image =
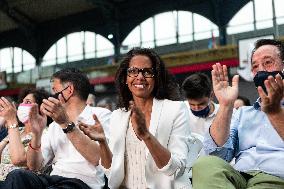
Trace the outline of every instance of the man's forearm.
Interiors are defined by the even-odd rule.
[[[229,105],[230,106],[226,106],[220,105],[218,112],[215,118],[214,119],[209,132],[217,146],[223,146],[226,142],[228,139],[230,132],[230,126],[233,110],[233,106]]]
[[[112,159],[112,152],[110,150],[108,145],[106,141],[104,141],[99,143],[100,145],[101,163],[104,168],[109,169],[111,167]]]
[[[88,161],[94,165],[96,166],[99,164],[100,156],[100,151],[99,146],[96,142],[91,140],[76,127],[75,127],[73,131],[68,133],[67,134],[68,139],[69,139],[78,152]]]

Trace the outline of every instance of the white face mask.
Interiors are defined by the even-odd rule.
[[[5,120],[4,117],[0,116],[0,127],[1,127],[5,124]]]
[[[17,115],[20,121],[25,124],[26,123],[27,123],[29,119],[29,115],[32,105],[33,104],[25,104],[23,103],[18,106]]]

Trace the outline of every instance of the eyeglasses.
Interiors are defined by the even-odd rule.
[[[153,78],[155,76],[153,68],[144,68],[140,69],[135,67],[131,67],[127,69],[127,75],[130,77],[137,77],[141,71],[141,74],[142,72],[143,77],[148,78]]]

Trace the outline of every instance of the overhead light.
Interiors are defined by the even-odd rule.
[[[113,38],[113,34],[109,34],[108,37],[108,39],[112,39]]]

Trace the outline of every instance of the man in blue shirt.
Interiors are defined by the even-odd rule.
[[[218,63],[213,66],[212,75],[213,89],[220,106],[217,114],[204,141],[204,151],[213,156],[209,156],[199,159],[193,168],[193,186],[195,189],[234,188],[240,189],[247,188],[253,189],[260,188],[284,188],[284,109],[283,105],[284,83],[283,77],[284,61],[284,44],[280,41],[264,39],[257,41],[252,56],[252,69],[255,84],[260,97],[256,103],[252,106],[241,107],[233,115],[233,105],[238,95],[238,86],[239,76],[234,76],[232,82],[232,86],[229,85],[228,78],[227,67]],[[233,167],[228,163],[235,157],[235,164]]]

